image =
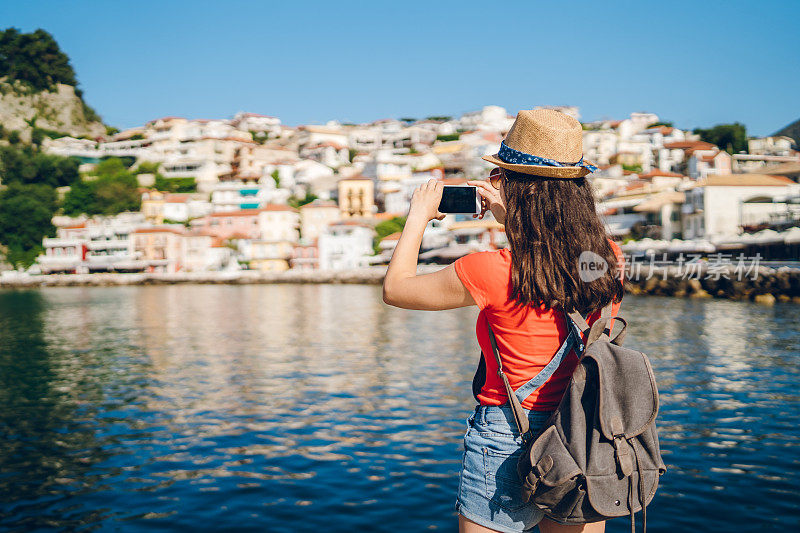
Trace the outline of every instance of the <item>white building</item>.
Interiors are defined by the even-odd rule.
[[[319,236],[318,245],[319,269],[344,269],[368,266],[370,262],[370,257],[374,252],[372,247],[374,231],[369,225],[354,221],[343,221],[329,225],[328,230]]]
[[[710,175],[691,189],[686,191],[686,200],[682,209],[684,239],[704,238],[709,239],[733,236],[740,234],[742,225],[752,224],[758,218],[767,219],[771,213],[777,213],[781,208],[773,200],[800,193],[800,186],[788,178],[758,174],[741,174],[737,175]],[[747,209],[748,220],[744,219],[746,203],[750,204]],[[769,199],[771,201],[751,202],[755,199]]]
[[[796,153],[793,147],[795,143],[792,138],[784,136],[772,136],[768,137],[748,139],[748,150],[749,154],[754,155],[785,156],[790,156]]]
[[[305,159],[310,159],[316,161],[332,168],[337,168],[350,163],[349,158],[349,147],[333,142],[328,141],[318,144],[305,146],[300,152],[300,156]]]
[[[147,226],[142,213],[122,213],[113,217],[95,217],[79,224],[58,228],[56,238],[43,238],[44,254],[37,259],[43,272],[69,272],[82,273],[119,270],[134,270],[141,269],[137,262],[132,235],[136,229]]]
[[[279,118],[270,116],[253,113],[239,112],[234,117],[232,121],[233,126],[242,131],[261,133],[271,136],[279,136],[281,131],[281,122]]]
[[[181,261],[182,270],[190,272],[216,271],[228,268],[234,261],[234,253],[232,249],[224,245],[220,240],[209,234],[200,232],[191,232],[183,235],[182,244],[183,257]]]
[[[499,106],[491,105],[483,107],[480,111],[465,113],[458,121],[461,129],[466,130],[489,130],[506,133],[514,122],[514,117],[509,115],[505,109]]]
[[[404,180],[410,178],[412,173],[412,160],[406,155],[395,154],[388,150],[379,150],[372,153],[369,159],[365,164],[362,172],[364,176],[379,181],[393,181]]]
[[[299,208],[300,216],[300,231],[303,242],[310,243],[314,242],[327,228],[331,223],[340,219],[340,214],[338,205],[334,201],[316,200],[312,202],[304,205]]]
[[[295,209],[287,205],[269,204],[261,208],[258,213],[258,227],[261,240],[268,241],[287,241],[293,243],[298,242],[299,236],[298,232],[299,222],[299,214]]]
[[[236,211],[244,209],[258,209],[268,204],[286,204],[290,195],[290,190],[276,187],[273,179],[268,177],[256,183],[247,183],[237,180],[217,182],[211,190],[211,206],[213,212],[219,212]]]

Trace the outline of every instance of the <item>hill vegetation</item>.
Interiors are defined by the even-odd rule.
[[[743,124],[736,122],[732,124],[720,124],[707,129],[699,128],[694,129],[693,133],[699,134],[702,141],[708,142],[717,146],[731,154],[743,152],[747,152],[748,148],[746,128]]]
[[[0,122],[7,142],[19,141],[40,143],[44,138],[68,135],[79,137],[96,137],[105,133],[106,129],[99,116],[84,100],[74,71],[66,54],[61,51],[55,39],[46,31],[39,29],[31,33],[22,33],[13,27],[0,32]]]
[[[26,84],[36,91],[51,91],[55,89],[57,83],[61,83],[66,85],[77,86],[76,76],[67,56],[60,49],[54,38],[46,31],[39,29],[30,34],[20,33],[15,27],[0,32],[0,77],[4,76],[14,80],[18,80]]]
[[[78,160],[45,153],[40,149],[46,137],[54,138],[65,135],[92,137],[104,134],[106,129],[95,112],[84,103],[72,65],[51,35],[42,29],[27,34],[12,28],[0,31],[0,254],[14,267],[28,267],[42,250],[42,238],[55,235],[52,217],[61,211],[70,214],[109,214],[140,207],[136,175],[119,159],[103,161],[91,175],[80,176]]]

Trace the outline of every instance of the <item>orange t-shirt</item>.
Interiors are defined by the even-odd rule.
[[[517,389],[534,376],[550,361],[566,338],[568,331],[561,308],[545,310],[544,306],[515,307],[515,302],[511,297],[511,253],[507,248],[495,251],[471,253],[456,260],[454,266],[457,274],[481,310],[478,316],[476,328],[478,342],[484,355],[486,366],[486,381],[478,397],[481,405],[502,405],[508,400],[502,380],[497,374],[497,363],[493,356],[486,323],[487,319],[495,334],[499,353],[503,362],[504,369],[513,390]],[[541,411],[553,410],[558,406],[578,361],[577,355],[572,350],[564,359],[552,377],[522,403],[523,408]],[[612,247],[618,259],[620,272],[624,268],[620,246],[612,242]],[[598,309],[586,319],[590,325],[600,316]],[[612,308],[613,315],[617,314],[620,303],[615,303]]]

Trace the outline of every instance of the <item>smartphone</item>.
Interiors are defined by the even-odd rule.
[[[480,212],[480,200],[475,186],[450,186],[444,185],[442,197],[438,210],[442,213],[475,214]]]

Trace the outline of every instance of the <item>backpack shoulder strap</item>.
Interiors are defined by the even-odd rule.
[[[524,413],[520,402],[510,385],[508,379],[503,370],[502,363],[497,346],[496,339],[492,329],[488,322],[488,317],[486,321],[493,353],[495,357],[498,367],[497,373],[503,382],[514,416],[517,427],[521,436],[527,434],[530,428],[528,420]]]
[[[600,316],[590,327],[581,313],[574,311],[568,314],[571,320],[586,338],[585,346],[588,346],[597,340],[603,335],[609,337],[609,340],[615,344],[620,345],[624,339],[627,327],[627,322],[621,317],[612,315],[613,301],[602,308]],[[611,338],[611,327],[619,320],[623,325],[621,331]]]

